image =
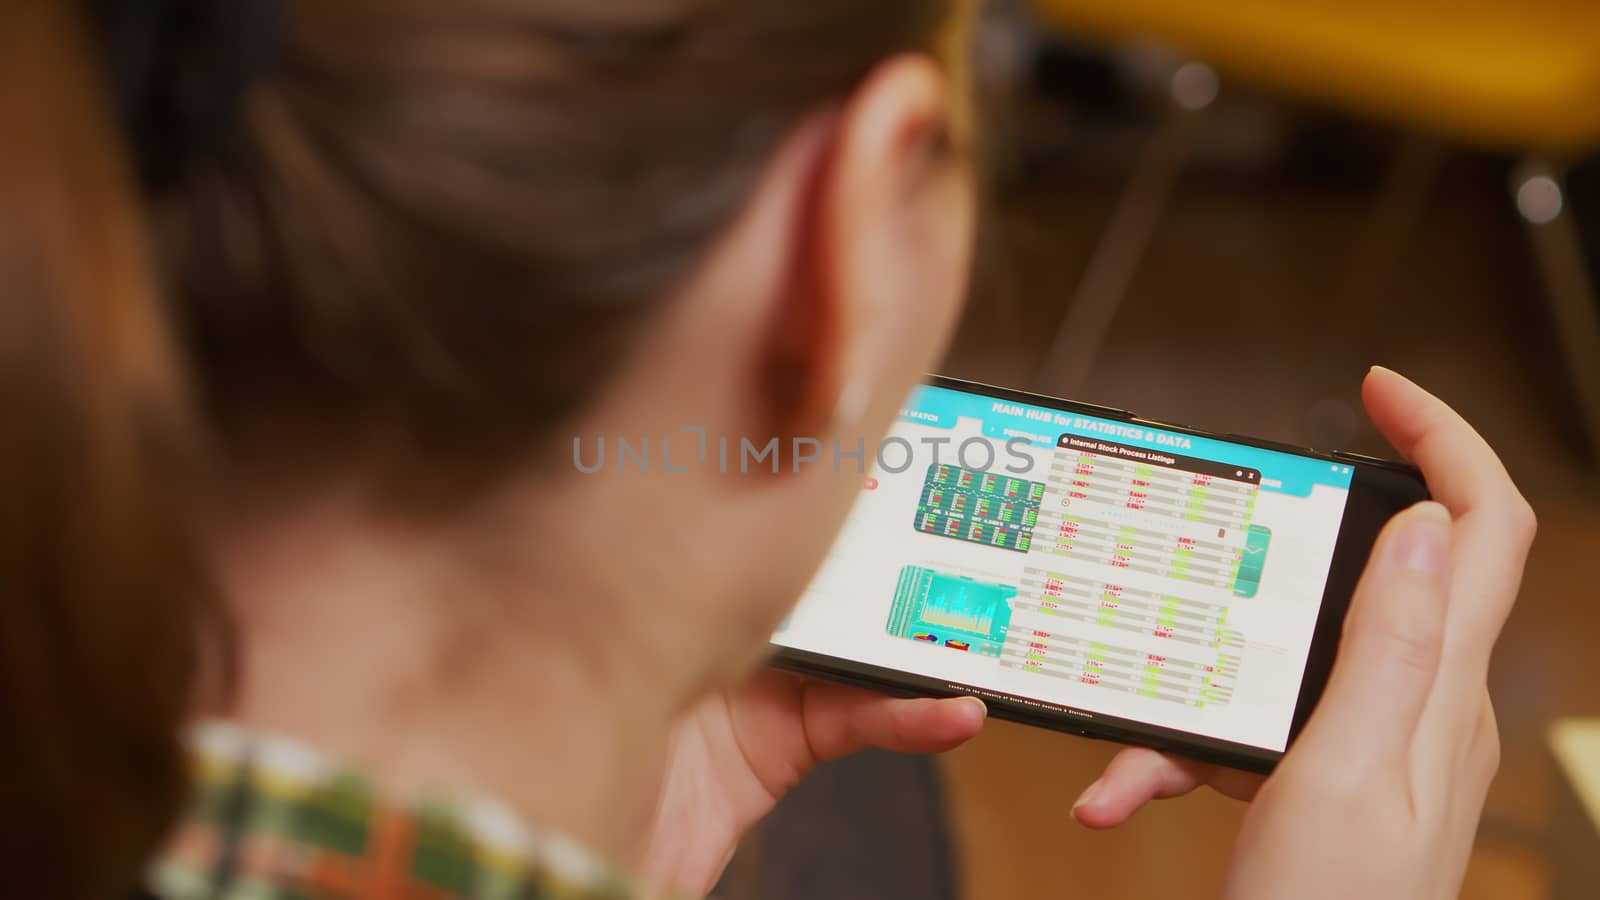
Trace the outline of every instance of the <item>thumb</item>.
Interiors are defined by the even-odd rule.
[[[1448,511],[1437,502],[1423,502],[1393,518],[1382,531],[1352,601],[1337,658],[1324,695],[1298,743],[1299,757],[1318,756],[1324,763],[1348,766],[1403,755],[1409,746],[1433,686],[1441,656],[1448,609],[1448,576],[1451,521]]]

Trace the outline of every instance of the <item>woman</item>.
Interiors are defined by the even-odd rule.
[[[0,450],[0,558],[7,627],[0,629],[0,752],[6,779],[0,894],[10,897],[242,896],[627,896],[708,890],[743,832],[818,761],[870,746],[937,752],[973,735],[985,713],[977,700],[894,700],[758,670],[766,639],[820,561],[858,486],[826,465],[738,478],[705,466],[678,473],[583,475],[568,463],[573,437],[679,433],[874,439],[949,336],[966,280],[975,208],[962,76],[949,65],[970,11],[964,2],[820,0],[317,0],[237,3],[14,0],[0,12],[0,115],[10,125],[0,177],[0,399],[8,426]],[[1328,695],[1294,750],[1253,801],[1230,878],[1231,896],[1444,897],[1458,886],[1498,746],[1483,683],[1488,655],[1515,593],[1534,520],[1492,454],[1459,418],[1407,381],[1380,370],[1365,383],[1371,415],[1439,496],[1392,522],[1363,581]],[[1120,823],[1145,801],[1209,783],[1241,796],[1257,788],[1245,778],[1131,749],[1116,760],[1074,813],[1096,828]]]

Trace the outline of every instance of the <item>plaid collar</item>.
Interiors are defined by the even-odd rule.
[[[432,800],[401,806],[383,798],[369,780],[290,740],[249,733],[228,725],[206,724],[192,733],[196,779],[191,804],[167,849],[149,871],[149,888],[163,900],[298,900],[302,898],[368,900],[653,900],[661,897],[628,880],[567,839],[530,831],[500,805],[478,800]]]

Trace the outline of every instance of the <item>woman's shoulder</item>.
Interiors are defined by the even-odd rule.
[[[386,796],[359,771],[292,739],[249,732],[226,724],[208,723],[192,731],[194,788],[189,807],[162,855],[150,867],[147,887],[161,899],[319,897],[560,898],[567,900],[652,900],[660,898],[569,839],[531,829],[502,806],[486,798],[441,796],[402,801]]]

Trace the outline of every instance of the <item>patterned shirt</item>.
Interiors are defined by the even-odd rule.
[[[436,800],[401,805],[384,798],[369,780],[290,740],[255,735],[224,724],[199,727],[194,735],[195,783],[192,803],[163,856],[150,868],[149,891],[163,900],[441,900],[650,900],[661,897],[615,872],[567,839],[533,832],[499,805],[479,800]]]

